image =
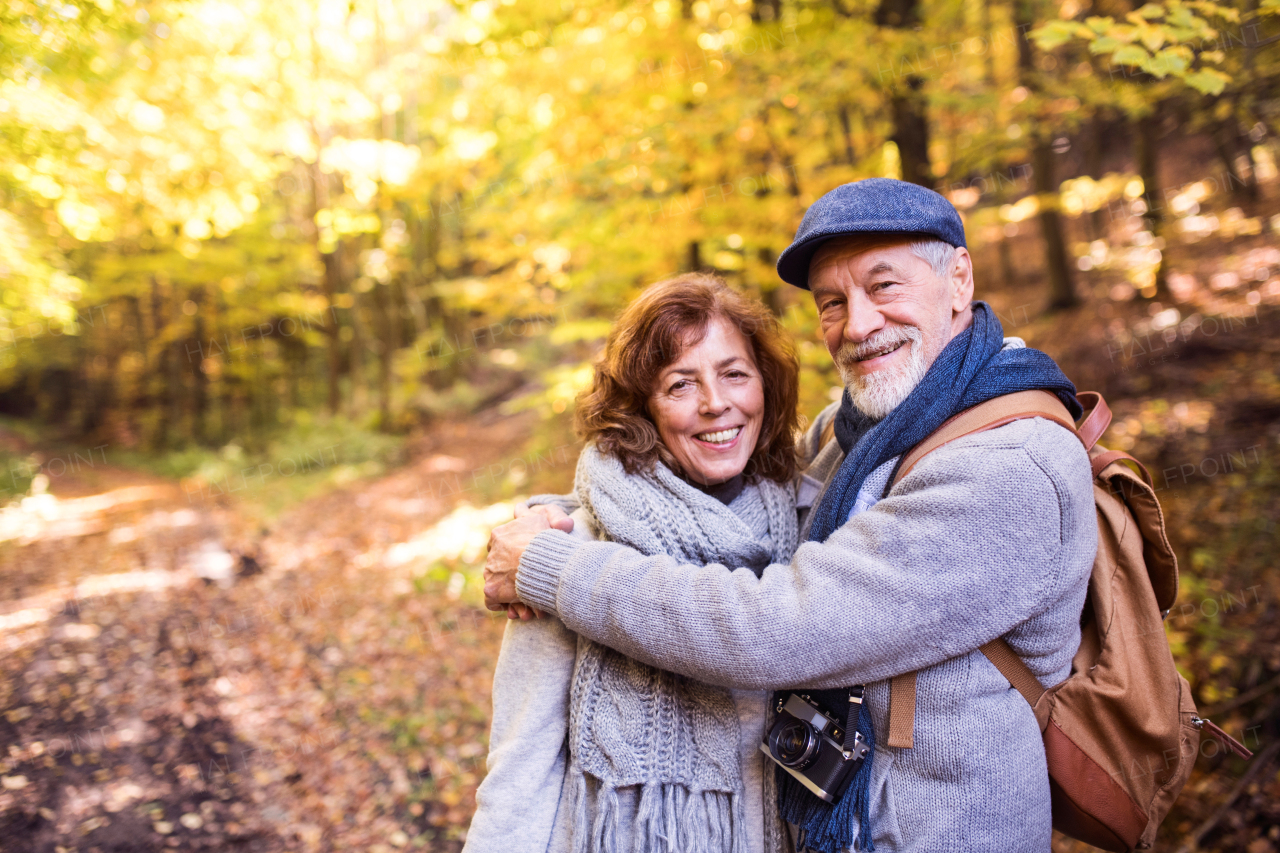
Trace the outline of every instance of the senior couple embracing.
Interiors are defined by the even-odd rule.
[[[489,606],[510,614],[495,676],[490,754],[465,850],[635,853],[776,853],[780,851],[1048,851],[1051,840],[1050,787],[1039,727],[1030,706],[978,649],[1002,637],[1046,687],[1068,676],[1097,540],[1089,459],[1074,433],[1048,417],[1022,419],[953,441],[899,471],[904,456],[955,414],[997,397],[1027,390],[1048,391],[1078,418],[1074,386],[1048,356],[1008,337],[988,305],[977,301],[962,222],[951,204],[932,191],[901,181],[870,179],[838,187],[812,205],[777,268],[782,279],[813,294],[825,343],[845,383],[844,394],[797,437],[797,361],[770,312],[709,275],[684,275],[647,288],[618,320],[575,415],[585,442],[572,495],[535,497],[492,535],[485,582]],[[891,730],[890,704],[906,700],[908,734]],[[894,678],[916,672],[914,695],[899,695]]]

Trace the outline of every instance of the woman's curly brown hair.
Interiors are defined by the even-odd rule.
[[[744,334],[750,342],[763,385],[764,409],[761,434],[744,472],[751,480],[762,478],[784,483],[792,481],[798,468],[794,442],[798,427],[798,364],[793,348],[773,314],[761,303],[731,289],[721,278],[709,274],[689,273],[653,284],[627,307],[609,335],[604,352],[596,364],[592,386],[576,399],[575,428],[584,441],[594,441],[600,451],[618,458],[629,473],[647,470],[659,459],[680,474],[678,463],[662,442],[647,407],[658,375],[689,347],[701,341],[711,320],[723,317]]]

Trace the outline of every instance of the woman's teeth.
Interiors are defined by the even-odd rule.
[[[737,436],[742,427],[737,427],[719,431],[699,434],[694,437],[707,443],[727,443]]]

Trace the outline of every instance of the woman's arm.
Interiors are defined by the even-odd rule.
[[[579,638],[556,617],[549,616],[529,622],[508,621],[496,666],[493,689],[493,716],[486,776],[476,793],[477,809],[468,832],[464,853],[546,853],[552,834],[568,763],[567,735],[569,715],[568,703]],[[575,539],[593,539],[598,531],[584,509],[573,512]]]
[[[477,808],[468,832],[464,853],[546,853],[560,800],[567,764],[568,696],[576,653],[577,637],[556,617],[548,617],[528,622],[512,621],[507,623],[496,669],[493,688],[493,716],[486,776],[476,793]]]

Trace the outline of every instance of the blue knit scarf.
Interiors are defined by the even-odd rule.
[[[1029,348],[1003,349],[1004,329],[987,303],[973,302],[973,324],[949,342],[908,397],[882,420],[877,422],[856,409],[846,389],[835,423],[835,435],[846,456],[814,513],[808,539],[821,542],[847,521],[866,476],[884,463],[909,451],[955,414],[996,397],[1027,390],[1045,390],[1055,393],[1075,418],[1082,414],[1073,385],[1048,354]],[[856,842],[859,849],[874,851],[869,815],[871,770],[875,752],[875,739],[870,712],[865,702],[860,706],[856,727],[872,748],[839,803],[833,806],[818,799],[780,768],[776,768],[781,816],[803,832],[803,847],[821,853],[834,853],[854,847],[853,820],[856,815],[860,829]],[[807,691],[828,709],[847,708],[847,690]]]

